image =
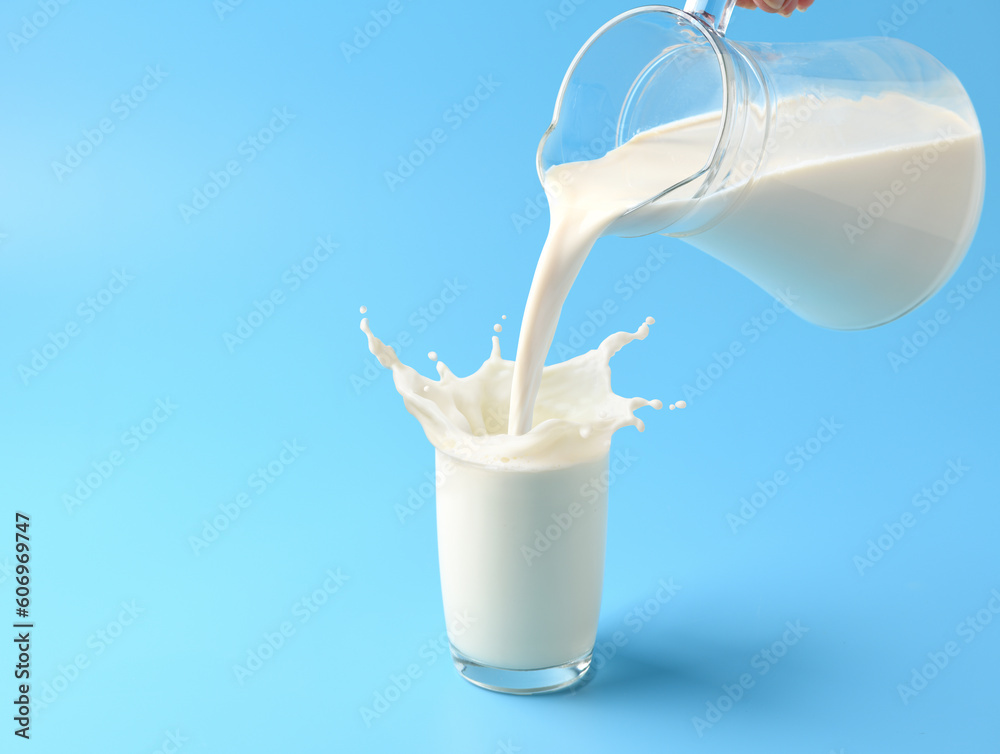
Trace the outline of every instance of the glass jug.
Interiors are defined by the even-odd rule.
[[[985,170],[981,132],[972,104],[958,79],[930,54],[902,40],[879,38],[800,44],[738,43],[723,36],[736,0],[689,0],[684,11],[664,6],[646,6],[621,14],[598,30],[578,53],[561,84],[552,124],[539,145],[536,164],[544,186],[549,169],[565,163],[597,159],[650,129],[700,129],[710,137],[692,145],[701,168],[680,180],[665,170],[663,190],[625,212],[606,233],[628,237],[658,232],[683,239],[742,273],[809,322],[836,329],[863,329],[887,323],[912,310],[942,287],[961,262],[975,234],[984,198]]]

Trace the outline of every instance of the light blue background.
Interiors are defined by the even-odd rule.
[[[958,625],[987,606],[1000,581],[997,553],[997,383],[1000,280],[991,280],[959,311],[948,297],[999,249],[994,193],[966,262],[934,301],[896,323],[860,334],[820,330],[786,313],[753,344],[744,325],[772,303],[765,294],[727,268],[674,240],[602,240],[568,301],[557,342],[608,297],[620,307],[600,335],[657,317],[651,337],[614,361],[616,391],[673,400],[735,339],[746,344],[746,354],[685,411],[646,413],[647,433],[623,430],[613,446],[638,458],[613,487],[600,643],[621,631],[628,641],[578,693],[528,699],[492,694],[462,681],[436,643],[443,631],[432,500],[401,521],[397,512],[433,469],[433,452],[384,374],[362,387],[367,361],[357,308],[362,303],[383,338],[412,337],[402,356],[430,375],[432,348],[460,375],[473,370],[488,352],[492,324],[508,314],[502,345],[512,355],[527,286],[547,228],[546,214],[518,232],[511,218],[540,194],[533,158],[567,63],[593,30],[629,4],[588,0],[558,22],[559,2],[458,3],[401,1],[391,23],[349,62],[341,48],[384,2],[269,4],[248,0],[221,16],[210,0],[188,3],[68,2],[25,44],[10,42],[40,4],[16,0],[0,11],[0,299],[3,347],[2,616],[13,618],[13,511],[31,514],[33,693],[32,741],[3,744],[41,752],[169,752],[179,731],[184,752],[607,752],[994,752],[1000,750],[1000,619],[965,643]],[[898,5],[916,9],[893,34],[930,50],[958,74],[976,103],[994,171],[998,6],[937,1],[818,0],[814,9],[789,19],[737,10],[730,36],[751,40],[810,40],[876,35]],[[940,307],[951,319],[911,362],[894,372],[886,356]],[[383,174],[438,126],[448,137],[405,183],[390,192]],[[920,694],[904,705],[896,688],[950,640],[961,650]],[[779,469],[791,480],[735,535],[725,517]],[[756,680],[745,696],[701,737],[691,721],[745,672]],[[230,353],[223,336],[276,288],[286,295],[271,317]],[[232,159],[242,169],[207,207],[187,223],[178,208]],[[916,525],[862,576],[853,560],[907,511]],[[106,117],[114,127],[61,182],[51,165]],[[368,726],[360,711],[414,662],[422,675]],[[672,256],[628,302],[615,284],[645,262],[651,244]],[[71,321],[80,331],[38,375],[23,379],[19,368]],[[122,462],[82,505],[66,510],[77,481],[117,450]],[[785,460],[831,416],[843,429],[797,472]],[[798,620],[808,631],[765,676],[753,658]],[[911,501],[958,459],[970,469],[925,513]],[[239,145],[269,123],[274,107],[295,117],[251,163]],[[255,673],[239,680],[233,670],[286,622],[294,630]],[[192,540],[243,492],[249,503],[215,540],[195,553]],[[168,74],[123,121],[116,99],[142,82],[148,65]],[[446,111],[476,91],[480,75],[500,84],[457,129]],[[339,247],[293,290],[289,271],[314,251],[319,236]],[[464,287],[461,297],[425,328],[414,313],[432,304],[448,280]],[[250,477],[294,440],[304,448],[271,485]],[[121,269],[135,278],[90,320],[87,305]],[[663,579],[681,589],[647,621],[635,619]],[[348,580],[313,613],[301,603],[339,570]],[[3,697],[15,693],[10,640],[2,657]],[[144,421],[156,430],[141,442],[122,437]],[[160,399],[177,405],[161,424],[150,420]],[[10,743],[14,726],[9,705],[1,735]]]

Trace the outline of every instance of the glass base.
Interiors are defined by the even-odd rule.
[[[455,667],[464,678],[473,684],[492,691],[513,694],[526,695],[553,692],[569,688],[583,679],[591,666],[592,652],[568,663],[546,668],[524,670],[501,668],[485,665],[467,657],[451,645],[451,653]]]

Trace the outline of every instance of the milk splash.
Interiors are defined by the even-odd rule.
[[[466,377],[456,377],[441,360],[436,362],[439,380],[428,379],[400,361],[394,350],[372,334],[367,317],[360,322],[370,350],[383,366],[392,370],[394,383],[408,411],[418,419],[429,441],[440,451],[469,462],[500,469],[527,471],[562,468],[599,459],[608,454],[612,433],[625,426],[635,426],[643,432],[644,424],[634,411],[645,406],[662,409],[662,401],[618,396],[611,388],[610,359],[629,342],[646,338],[654,321],[650,316],[635,332],[620,332],[610,335],[595,349],[563,362],[544,367],[533,414],[533,424],[529,432],[518,435],[507,434],[514,361],[502,359],[498,337],[493,335],[491,354],[479,369]]]

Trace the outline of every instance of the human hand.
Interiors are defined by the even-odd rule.
[[[737,6],[743,8],[759,8],[764,11],[771,13],[779,13],[787,17],[796,9],[803,11],[812,5],[815,0],[737,0]]]

